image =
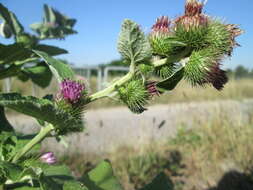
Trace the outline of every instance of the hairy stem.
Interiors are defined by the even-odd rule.
[[[133,61],[130,66],[130,70],[126,75],[103,90],[100,91],[89,96],[89,102],[92,102],[99,99],[103,98],[108,97],[108,95],[115,91],[117,86],[120,86],[127,82],[131,80],[134,75],[135,71],[135,67]],[[191,49],[187,48],[184,49],[186,50],[184,50],[178,54],[171,56],[167,58],[161,59],[153,62],[152,64],[154,67],[158,67],[164,65],[168,63],[172,63],[180,61],[181,59],[185,57],[190,53]]]
[[[120,86],[132,79],[132,78],[134,75],[135,70],[134,65],[135,64],[131,64],[130,69],[130,71],[123,77],[117,81],[115,82],[111,85],[103,90],[99,91],[100,92],[95,93],[89,97],[89,101],[92,102],[98,99],[106,97],[110,94],[115,90],[117,86]]]
[[[192,51],[190,47],[189,49],[187,46],[187,48],[179,53],[168,57],[163,59],[158,60],[153,62],[152,65],[155,67],[159,67],[164,65],[168,63],[174,63],[178,62],[182,59],[188,56],[191,51]]]
[[[23,156],[33,148],[34,146],[42,141],[54,128],[52,124],[49,124],[45,127],[41,128],[40,132],[30,141],[15,155],[12,161],[14,163],[15,163]]]

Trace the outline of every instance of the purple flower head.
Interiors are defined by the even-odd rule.
[[[154,81],[149,81],[151,82],[147,82],[146,87],[148,91],[151,96],[155,96],[155,95],[159,96],[159,92],[156,86],[156,82]]]
[[[163,16],[159,18],[157,18],[156,22],[152,27],[152,31],[154,32],[165,33],[169,33],[170,29],[169,27],[170,25],[170,21],[168,17],[167,16]]]
[[[53,153],[54,152],[49,152],[42,154],[42,156],[40,158],[41,161],[48,164],[52,164],[56,163],[56,158]]]
[[[188,31],[192,28],[197,28],[201,26],[207,26],[209,20],[208,16],[202,13],[203,8],[204,4],[203,2],[199,2],[198,0],[188,0],[186,1],[185,10],[185,14],[182,16],[181,16],[175,20],[176,25],[180,25],[182,26]]]
[[[85,89],[85,87],[83,83],[67,79],[64,79],[60,84],[60,92],[63,99],[68,101],[69,103],[74,104],[76,103],[82,98],[83,92]]]

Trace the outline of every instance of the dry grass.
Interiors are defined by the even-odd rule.
[[[64,159],[67,164],[74,170],[77,175],[81,175],[81,172],[89,170],[96,162],[104,158],[109,158],[111,161],[117,176],[119,177],[126,190],[138,189],[150,181],[154,176],[163,170],[174,183],[174,190],[216,190],[217,184],[224,183],[226,187],[231,186],[230,190],[248,190],[248,188],[241,188],[246,184],[250,183],[249,189],[253,189],[253,182],[251,179],[251,175],[253,168],[253,146],[251,145],[253,133],[253,114],[249,114],[249,119],[243,122],[239,115],[237,121],[232,123],[229,117],[225,117],[218,113],[213,119],[207,122],[195,122],[194,126],[190,130],[187,124],[183,124],[175,137],[171,139],[165,144],[156,144],[152,143],[145,147],[122,147],[118,149],[113,153],[99,157],[93,154],[89,155],[73,155]],[[221,179],[230,174],[231,171],[234,175],[225,182]],[[246,176],[247,182],[241,180],[240,176]],[[218,190],[227,190],[227,188],[220,188],[219,186]],[[240,181],[237,183],[233,182],[236,180]]]

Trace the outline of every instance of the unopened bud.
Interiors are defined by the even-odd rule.
[[[48,164],[55,164],[56,162],[56,158],[53,153],[54,152],[46,152],[48,153],[44,153],[40,158],[41,161]]]

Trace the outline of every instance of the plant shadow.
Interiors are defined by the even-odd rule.
[[[216,187],[212,187],[207,190],[253,190],[253,176],[233,170],[231,170],[223,175],[223,176],[218,183]]]

